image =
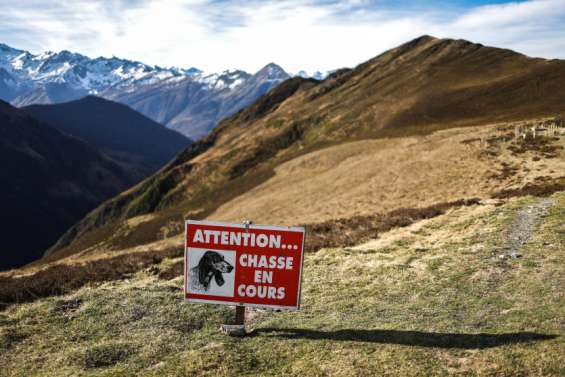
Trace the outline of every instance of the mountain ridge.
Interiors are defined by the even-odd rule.
[[[222,121],[210,135],[192,145],[160,172],[126,193],[107,202],[74,227],[50,252],[54,259],[95,244],[104,238],[107,230],[134,216],[148,215],[149,219],[126,236],[116,237],[112,243],[116,247],[130,247],[158,239],[162,228],[171,226],[185,218],[239,219],[246,208],[246,216],[271,221],[275,217],[288,225],[313,219],[307,212],[311,208],[318,220],[352,215],[359,202],[378,203],[375,196],[383,196],[381,208],[391,210],[400,206],[432,205],[437,198],[454,200],[477,195],[487,196],[497,190],[519,184],[513,181],[492,181],[489,163],[471,149],[466,152],[464,163],[468,168],[457,167],[457,150],[445,150],[452,158],[452,173],[459,183],[446,185],[450,195],[435,193],[435,187],[421,186],[419,195],[404,196],[394,187],[379,186],[379,191],[361,189],[367,177],[360,180],[358,189],[345,191],[330,190],[326,181],[335,179],[343,190],[347,187],[347,175],[356,172],[369,172],[378,165],[366,160],[362,168],[343,170],[344,176],[320,178],[346,160],[336,160],[332,155],[357,156],[355,146],[369,154],[372,145],[387,149],[379,140],[397,138],[407,151],[412,139],[422,140],[442,130],[469,127],[468,133],[489,135],[495,124],[565,114],[565,97],[557,89],[565,83],[565,62],[530,58],[509,50],[487,47],[462,40],[440,39],[424,36],[390,50],[354,68],[336,71],[322,81],[294,78],[284,82],[258,99],[253,105]],[[296,192],[286,186],[292,171],[304,171],[309,165],[314,170],[302,178],[316,186]],[[427,171],[413,170],[411,165],[402,165],[407,178],[423,183],[427,178]],[[280,198],[302,202],[282,194],[287,189],[297,198],[304,198],[304,204],[290,212]],[[443,181],[446,174],[433,159],[429,170]],[[462,144],[463,140],[444,130],[438,138],[449,137],[445,149],[450,147],[449,138]],[[344,206],[338,197],[347,197],[351,202],[351,210]],[[471,167],[480,168],[480,172],[469,176]],[[385,156],[397,165],[394,154]],[[304,183],[291,181],[300,188]],[[372,175],[384,174],[381,169]]]
[[[52,104],[72,101],[91,94],[128,105],[153,120],[181,132],[194,139],[204,136],[223,118],[241,109],[282,81],[290,77],[280,66],[271,62],[254,74],[239,70],[229,70],[219,73],[207,73],[195,68],[164,68],[116,57],[108,58],[100,57],[93,59],[83,55],[65,50],[58,52],[45,52],[37,55],[2,44],[0,48],[0,97],[18,107],[40,104]]]
[[[140,179],[144,178],[153,173],[162,167],[192,141],[176,131],[168,129],[146,117],[125,105],[90,95],[80,99],[64,103],[47,105],[33,105],[22,108],[36,118],[67,134],[73,135],[89,143],[113,159],[126,169],[133,170]]]
[[[101,202],[129,187],[135,179],[114,162],[83,141],[65,134],[35,119],[28,114],[0,100],[0,130],[2,134],[0,145],[3,167],[0,173],[3,184],[0,190],[0,203],[2,207],[3,241],[5,248],[0,265],[0,269],[19,266],[37,259],[74,223]]]

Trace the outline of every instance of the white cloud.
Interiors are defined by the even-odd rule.
[[[532,55],[548,57],[565,57],[565,0],[543,0],[492,5],[470,8],[426,8],[417,10],[392,6],[384,7],[382,2],[362,0],[337,1],[309,0],[252,1],[232,0],[139,0],[133,3],[129,1],[91,1],[81,0],[57,3],[24,0],[17,3],[0,0],[0,34],[6,43],[35,52],[66,49],[92,56],[113,55],[159,65],[194,66],[210,71],[239,67],[253,72],[272,60],[293,73],[302,69],[310,71],[335,69],[344,66],[353,66],[405,41],[423,34],[462,38],[487,44],[511,48]]]
[[[565,2],[562,0],[540,0],[542,1],[521,2],[517,2],[495,5],[489,5],[476,8],[465,14],[456,20],[452,26],[458,28],[472,29],[476,28],[503,27],[510,25],[531,24],[542,26],[547,24],[548,20],[565,16]]]
[[[518,2],[496,5],[489,5],[476,8],[462,15],[437,32],[442,36],[459,37],[486,44],[513,49],[529,55],[550,58],[565,58],[565,0],[537,0],[539,1]]]

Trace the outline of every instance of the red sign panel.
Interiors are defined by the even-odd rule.
[[[190,220],[186,222],[184,288],[186,300],[198,302],[295,310],[299,309],[304,237],[304,228],[251,225],[247,228],[241,224]]]

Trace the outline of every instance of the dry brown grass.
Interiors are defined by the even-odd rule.
[[[499,199],[505,199],[513,197],[526,196],[547,197],[556,192],[565,191],[565,177],[562,177],[556,180],[538,179],[533,183],[528,183],[521,187],[503,190],[494,193],[492,197]]]
[[[516,140],[506,140],[507,130],[512,124],[494,124],[489,126],[460,128],[440,131],[426,136],[352,142],[301,155],[280,165],[270,179],[250,190],[257,175],[243,175],[225,186],[226,190],[220,195],[209,194],[206,200],[212,203],[234,195],[236,199],[230,200],[206,218],[217,220],[240,221],[247,217],[258,223],[270,223],[287,225],[308,224],[331,224],[339,230],[340,224],[347,224],[347,231],[339,236],[343,241],[358,242],[365,229],[377,229],[382,225],[369,225],[370,221],[378,222],[375,214],[388,214],[403,208],[423,208],[468,197],[503,198],[532,194],[542,195],[562,190],[563,186],[558,174],[565,170],[565,160],[560,154],[558,158],[547,159],[534,149],[515,155],[509,148]],[[163,228],[167,228],[166,237],[177,237],[184,218],[200,218],[207,214],[201,209],[207,205],[202,201],[194,211],[181,206],[120,222],[109,223],[86,235],[56,257],[68,255],[62,262],[73,264],[96,258],[111,258],[117,253],[143,251],[165,246],[153,242],[164,238]],[[319,240],[334,238],[339,232],[335,230],[324,232],[314,227],[311,250],[321,246],[338,245],[337,241],[324,243]],[[496,151],[496,157],[485,156],[483,152],[488,149]],[[559,141],[551,141],[551,145],[559,146],[565,143],[563,138]],[[175,276],[179,272],[162,272],[164,277]],[[176,247],[181,248],[181,238],[173,242]],[[362,224],[357,224],[352,219],[363,219]],[[395,223],[401,226],[404,219]],[[42,266],[38,264],[29,271]],[[480,140],[492,140],[485,143]]]
[[[165,251],[155,252],[126,253],[108,258],[89,261],[84,263],[68,264],[58,264],[47,267],[32,274],[18,277],[4,276],[0,277],[0,304],[6,304],[30,301],[43,297],[64,294],[87,284],[127,278],[131,274],[155,264],[159,264],[165,258],[172,258],[182,255],[182,249],[174,248]]]
[[[302,155],[278,166],[273,177],[242,195],[222,205],[207,218],[229,221],[240,221],[248,217],[258,223],[281,223],[287,225],[302,223],[316,223],[343,218],[389,212],[397,208],[410,208],[430,206],[438,203],[472,197],[488,198],[494,193],[502,190],[518,188],[542,175],[557,178],[560,171],[565,171],[565,161],[559,148],[565,140],[552,141],[549,145],[559,153],[558,158],[546,159],[541,152],[532,150],[516,155],[508,149],[515,143],[501,127],[512,128],[512,124],[498,124],[461,128],[439,131],[429,135],[399,138],[356,141],[333,146]],[[532,156],[539,156],[540,160],[532,162]]]
[[[459,200],[454,202],[440,203],[430,206],[422,208],[398,208],[386,214],[377,214],[332,220],[317,224],[306,224],[307,236],[305,246],[306,251],[310,252],[329,247],[346,247],[355,245],[365,242],[369,240],[378,238],[380,233],[386,232],[394,228],[408,226],[419,220],[429,219],[445,213],[445,211],[453,207],[475,205],[480,203],[479,199]]]
[[[346,247],[356,245],[379,237],[380,234],[397,227],[404,227],[424,219],[429,219],[444,214],[446,210],[454,207],[475,205],[480,203],[479,199],[462,200],[446,203],[440,203],[424,208],[400,208],[385,214],[377,214],[338,219],[315,224],[303,224],[306,229],[305,252],[314,252],[323,248],[334,247]],[[169,280],[182,275],[184,261],[180,260],[158,273],[160,279]]]
[[[176,245],[166,249],[146,251],[147,247],[137,247],[142,250],[130,249],[121,253],[112,252],[105,256],[99,253],[76,256],[23,276],[0,276],[0,303],[8,303],[30,301],[42,297],[66,293],[87,284],[106,281],[123,279],[140,270],[159,263],[165,258],[174,258],[182,255],[181,239],[177,237],[163,244]],[[307,235],[305,251],[311,252],[330,247],[346,247],[360,244],[379,237],[383,233],[395,228],[407,226],[424,219],[430,219],[443,214],[451,208],[481,204],[478,198],[439,203],[421,208],[398,208],[385,214],[360,215],[304,225],[307,229]],[[535,182],[516,189],[499,191],[493,194],[493,198],[506,199],[528,195],[540,197],[545,197],[560,191],[565,191],[565,176],[555,180],[549,176],[536,178]],[[184,261],[178,260],[161,269],[157,268],[152,271],[161,279],[169,280],[182,275]],[[149,217],[130,221],[130,224],[144,223]]]
[[[118,254],[112,253],[105,257],[95,254],[95,259],[88,260],[88,254],[70,259],[22,276],[0,276],[0,302],[8,303],[29,301],[42,297],[66,293],[87,284],[126,278],[133,273],[159,263],[166,258],[173,258],[182,255],[182,248],[180,244],[165,250],[145,251],[126,250]],[[478,198],[445,203],[439,203],[425,208],[400,208],[385,214],[376,214],[339,219],[316,224],[306,224],[307,234],[305,251],[312,252],[325,247],[350,246],[375,238],[381,233],[396,227],[403,227],[420,220],[432,218],[442,214],[447,210],[454,207],[479,204]],[[159,278],[168,280],[182,275],[184,261],[180,260],[163,269],[153,269]],[[129,223],[143,223],[144,218]]]

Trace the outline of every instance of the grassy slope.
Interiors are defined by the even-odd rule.
[[[565,81],[565,61],[534,59],[506,50],[491,48],[458,40],[445,40],[423,37],[389,51],[351,70],[341,71],[320,83],[294,78],[283,83],[243,111],[223,121],[209,137],[194,145],[166,168],[137,187],[107,202],[74,227],[53,251],[50,258],[55,259],[76,253],[103,242],[105,248],[117,249],[148,243],[161,237],[160,229],[185,218],[203,218],[209,216],[221,206],[272,178],[282,163],[327,147],[360,140],[428,134],[432,131],[460,126],[480,126],[497,122],[529,119],[565,113],[565,103],[561,87]],[[148,212],[155,217],[141,226],[115,237],[115,230],[123,228],[124,220]],[[343,205],[351,210],[329,216],[352,216],[358,208]]]
[[[348,142],[303,154],[280,164],[262,183],[255,181],[255,186],[227,184],[219,193],[204,191],[207,196],[206,203],[218,207],[214,212],[207,214],[207,218],[218,220],[239,221],[244,218],[251,218],[257,223],[274,223],[290,225],[321,222],[358,215],[370,215],[398,209],[428,206],[442,202],[474,197],[488,198],[500,190],[519,188],[543,178],[549,183],[558,182],[565,185],[565,160],[564,156],[565,138],[553,139],[541,138],[535,139],[555,151],[551,156],[536,146],[528,144],[519,154],[511,151],[522,144],[522,139],[503,139],[514,131],[513,124],[503,123],[438,131],[425,135]],[[134,248],[177,236],[181,232],[184,218],[202,218],[205,205],[197,199],[174,206],[167,210],[133,217],[126,221],[110,222],[78,239],[69,247],[59,250],[51,256],[55,259],[69,255],[78,257]],[[226,198],[234,190],[241,192],[232,199]],[[182,244],[182,237],[177,237],[176,244]]]
[[[139,272],[128,280],[83,288],[63,298],[52,298],[11,307],[0,314],[0,376],[58,375],[143,376],[186,375],[326,375],[330,376],[371,375],[444,375],[449,374],[515,376],[523,375],[556,376],[565,374],[565,328],[562,315],[565,309],[565,301],[561,289],[565,283],[565,192],[553,194],[550,212],[540,218],[533,237],[524,244],[520,259],[501,259],[496,256],[501,253],[518,215],[542,199],[529,197],[513,200],[500,207],[481,205],[453,210],[442,216],[383,234],[379,239],[353,248],[323,249],[305,257],[302,311],[295,313],[250,312],[248,322],[254,335],[243,339],[229,338],[219,333],[218,326],[232,318],[233,308],[183,303],[180,277],[169,281],[158,280],[148,271]],[[165,259],[162,270],[175,261]]]
[[[501,124],[438,131],[429,135],[388,139],[365,140],[340,144],[298,157],[278,166],[273,177],[242,195],[221,205],[209,218],[230,221],[239,221],[244,218],[250,218],[259,223],[281,223],[291,225],[296,222],[313,223],[337,218],[385,212],[401,207],[410,208],[427,206],[437,203],[465,198],[479,197],[484,198],[499,190],[512,187],[519,187],[541,176],[553,179],[565,176],[565,154],[561,151],[555,158],[546,158],[538,150],[515,155],[508,149],[520,141],[514,139],[481,144],[478,139],[495,139],[512,132],[513,128],[510,124],[505,131],[500,131]],[[565,137],[550,143],[557,148],[565,148]],[[539,156],[539,161],[533,161],[534,156]]]

